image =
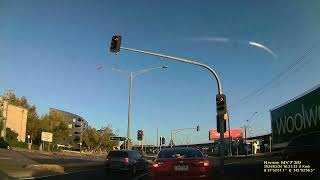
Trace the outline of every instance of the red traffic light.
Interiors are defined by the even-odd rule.
[[[112,36],[111,42],[110,49],[111,52],[118,53],[120,51],[121,43],[121,36],[119,35],[116,35]]]
[[[217,110],[217,114],[223,114],[227,113],[226,97],[224,94],[218,94],[216,97],[216,104]]]

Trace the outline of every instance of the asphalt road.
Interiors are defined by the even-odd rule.
[[[307,174],[302,174],[294,173],[290,174],[276,173],[265,173],[263,167],[264,166],[263,161],[266,160],[279,160],[272,158],[273,159],[262,157],[258,157],[250,159],[233,159],[225,161],[224,172],[223,176],[219,175],[219,171],[216,167],[212,169],[213,180],[228,180],[243,179],[247,180],[282,179],[303,179],[320,179],[320,175],[319,173],[315,176],[311,176]],[[82,163],[86,164],[91,161],[86,157],[79,158],[79,157],[56,156],[52,156],[41,154],[29,153],[23,152],[19,152],[4,150],[0,150],[0,175],[0,179],[6,179],[4,174],[1,171],[5,168],[13,172],[11,174],[23,173],[21,166],[23,166],[32,163],[49,163],[55,161],[55,162],[66,163],[77,162],[77,164]],[[71,170],[74,172],[67,171],[66,173],[58,175],[42,177],[36,179],[43,179],[47,180],[50,179],[69,180],[73,179],[80,180],[100,180],[98,179],[105,180],[111,179],[120,180],[150,180],[149,174],[145,172],[140,172],[137,177],[130,177],[127,173],[119,172],[106,173],[103,168],[94,169],[78,171],[74,169]]]
[[[38,178],[36,179],[51,180],[57,180],[55,179],[62,180],[109,180],[149,180],[149,177],[147,172],[142,172],[138,173],[136,177],[130,177],[128,173],[122,172],[114,172],[106,173],[104,169],[102,168],[99,169],[83,171],[68,173],[60,175],[51,176]]]
[[[297,179],[301,180],[310,179],[320,179],[320,175],[316,175],[310,176],[310,174],[302,174],[294,173],[290,174],[278,173],[265,173],[263,167],[263,160],[255,160],[247,161],[240,160],[230,163],[226,163],[224,167],[225,173],[224,171],[224,176],[220,177],[218,169],[212,169],[212,173],[213,175],[212,179],[217,180],[235,180],[239,179],[250,180],[271,180],[269,179],[275,180],[280,179],[278,180],[291,179],[289,180]],[[57,179],[62,180],[70,180],[74,179],[81,180],[104,180],[113,179],[120,180],[124,179],[131,180],[151,180],[148,174],[144,173],[140,173],[140,176],[134,177],[129,177],[128,174],[119,172],[115,173],[106,174],[104,169],[95,169],[97,170],[92,170],[77,172],[55,176],[43,178],[40,179],[51,180]]]

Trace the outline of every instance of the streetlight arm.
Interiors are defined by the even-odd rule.
[[[120,48],[120,49],[136,52],[144,54],[152,55],[154,56],[161,57],[177,61],[184,62],[186,63],[195,65],[203,67],[210,71],[214,76],[217,82],[218,86],[218,93],[221,94],[222,94],[222,88],[220,79],[216,72],[209,66],[205,64],[204,64],[194,61],[182,58],[180,58],[172,56],[156,53],[140,50],[131,48],[121,47]]]
[[[129,72],[125,70],[118,69],[114,68],[110,69],[113,71],[117,71],[117,72],[129,74]]]
[[[141,70],[134,72],[133,73],[133,79],[135,77],[143,74],[150,71],[163,68],[163,66],[159,66],[161,67],[155,67]]]

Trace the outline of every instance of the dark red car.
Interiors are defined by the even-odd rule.
[[[203,155],[198,149],[194,148],[168,148],[160,151],[156,158],[151,170],[151,176],[153,180],[161,180],[163,179],[168,180],[175,179],[173,180],[184,179],[190,179],[194,180],[199,179],[199,180],[210,179],[212,171],[211,164],[209,160],[205,157]]]

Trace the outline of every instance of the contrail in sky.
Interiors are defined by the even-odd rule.
[[[197,41],[202,41],[213,42],[230,43],[234,43],[243,44],[251,46],[262,49],[268,52],[269,53],[276,59],[278,58],[277,54],[274,53],[271,49],[264,45],[260,43],[252,41],[245,41],[233,40],[228,38],[220,37],[205,37],[203,38],[191,38],[188,40]]]

